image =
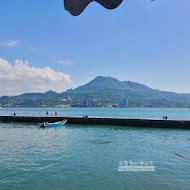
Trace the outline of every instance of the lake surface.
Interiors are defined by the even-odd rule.
[[[186,190],[190,189],[190,130],[174,129],[161,129],[122,127],[114,126],[100,126],[66,125],[62,127],[44,129],[40,129],[37,125],[29,124],[0,123],[0,190],[24,190],[28,189],[43,190],[110,190],[139,190],[144,189],[149,190],[153,189],[160,190]],[[71,115],[81,115],[86,114],[94,116],[127,117],[142,117],[157,118],[167,114],[172,118],[182,118],[189,119],[190,110],[186,109],[101,109],[96,108],[84,109],[67,109],[56,109],[58,114]],[[132,162],[152,162],[156,171],[118,171],[118,167]],[[30,115],[38,115],[39,109],[45,113],[46,109],[21,108],[19,109],[0,109],[0,115],[11,114],[15,111],[19,114]],[[49,108],[49,113],[53,115],[55,109]]]
[[[190,109],[182,109],[156,108],[1,108],[0,111],[0,115],[13,115],[14,111],[17,115],[22,115],[39,116],[39,112],[41,112],[42,116],[45,116],[46,111],[50,112],[49,113],[49,116],[54,116],[55,112],[57,112],[59,117],[60,116],[84,116],[82,115],[105,117],[119,117],[140,118],[161,118],[165,115],[167,115],[169,120],[170,119],[189,119],[190,121]]]

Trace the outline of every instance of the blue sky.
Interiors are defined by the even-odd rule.
[[[49,78],[46,82],[47,87],[38,87],[26,88],[24,84],[19,88],[19,82],[7,81],[6,77],[0,77],[0,83],[9,84],[9,88],[5,89],[0,95],[11,94],[17,94],[30,91],[45,91],[51,88],[54,90],[61,91],[81,85],[100,75],[105,76],[111,76],[121,80],[128,80],[145,84],[152,88],[163,90],[179,92],[190,92],[190,4],[190,0],[124,0],[122,4],[115,10],[107,10],[97,3],[91,3],[80,16],[74,17],[64,10],[63,0],[48,0],[44,1],[34,0],[29,1],[23,0],[2,0],[0,3],[1,10],[0,19],[0,58],[5,62],[14,65],[16,60],[20,63],[27,62],[28,68],[24,68],[29,72],[36,71],[45,72],[45,67],[50,67],[52,75],[61,72],[63,80],[62,83],[67,82],[63,89],[52,88],[56,85],[50,82],[48,87],[48,80],[54,80]],[[17,92],[11,90],[13,84],[18,85]],[[64,74],[68,77],[66,81]],[[23,75],[21,80],[23,84]],[[60,80],[57,85],[61,84]]]

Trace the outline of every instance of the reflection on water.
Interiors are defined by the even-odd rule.
[[[100,126],[66,125],[62,127],[54,128],[40,129],[38,125],[14,124],[8,124],[0,123],[0,190],[13,189],[17,189],[21,190],[30,189],[67,189],[71,190],[84,189],[107,189],[111,190],[120,189],[175,189],[189,189],[190,182],[189,179],[190,163],[186,158],[190,158],[190,135],[189,130],[139,128],[110,126]],[[156,170],[153,172],[118,172],[118,168],[120,161],[154,161]]]

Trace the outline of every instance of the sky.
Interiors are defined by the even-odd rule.
[[[62,0],[48,0],[44,1],[34,0],[0,0],[0,96],[5,95],[16,95],[28,92],[45,92],[49,90],[60,92],[70,88],[74,88],[84,84],[99,76],[111,76],[122,81],[131,81],[143,84],[155,89],[183,93],[190,93],[190,0],[123,0],[123,3],[117,8],[113,10],[107,10],[97,3],[93,2],[88,6],[81,15],[75,17],[65,10]]]

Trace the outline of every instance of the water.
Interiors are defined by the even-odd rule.
[[[124,190],[139,190],[143,189],[170,190],[186,190],[190,189],[190,153],[190,131],[179,129],[154,129],[111,126],[94,126],[72,125],[66,125],[62,127],[45,129],[38,128],[37,124],[28,124],[0,123],[0,190],[31,190],[50,190],[54,189],[59,190],[113,190],[117,189]],[[143,172],[118,171],[118,166],[124,161],[154,161],[155,171]],[[89,111],[86,109],[67,109],[75,115],[77,113],[82,115],[84,110]],[[179,110],[175,110],[170,115],[175,117],[176,112],[180,113],[184,112],[188,115],[189,111],[185,109]],[[27,109],[23,109],[23,113],[28,114],[35,113],[38,109],[35,109],[29,113]],[[110,112],[114,113],[114,109],[104,109],[107,111],[99,113],[101,115]],[[154,113],[160,113],[160,109],[153,111],[152,116],[159,116]],[[126,116],[115,112],[114,116]],[[152,109],[144,111],[150,113]],[[175,153],[182,155],[183,157],[177,156]],[[121,109],[122,114],[126,109]],[[92,108],[89,112],[95,112]],[[67,110],[63,109],[65,115]],[[53,110],[49,109],[49,111],[53,113]],[[146,114],[140,116],[144,118]],[[82,110],[81,114],[78,110]]]
[[[58,116],[81,116],[86,115],[90,116],[111,117],[119,117],[140,118],[161,118],[165,115],[167,115],[169,119],[190,119],[190,109],[183,109],[157,108],[1,108],[0,111],[0,115],[13,115],[14,111],[17,115],[27,115],[38,116],[40,111],[41,111],[42,116],[45,116],[46,111],[50,112],[49,113],[49,116],[54,116],[56,110],[58,112]]]

